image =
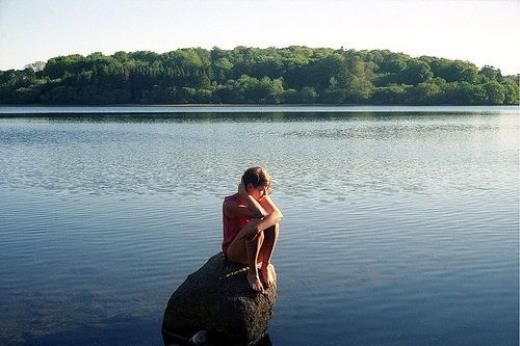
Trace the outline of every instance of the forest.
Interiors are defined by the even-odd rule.
[[[415,57],[386,50],[354,50],[293,46],[285,48],[257,48],[240,46],[231,50],[192,48],[179,49],[159,54],[150,51],[120,52],[108,56],[98,52],[85,56],[78,54],[54,57],[45,62],[35,62],[20,70],[0,71],[0,104],[85,105],[147,104],[312,104],[353,105],[519,105],[519,75],[502,75],[500,69],[487,65],[479,68],[471,62],[428,56]]]

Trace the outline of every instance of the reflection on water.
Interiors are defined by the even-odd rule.
[[[198,345],[225,346],[229,345],[229,341],[223,340],[222,338],[212,334],[205,330],[201,330],[197,332],[192,336],[188,337],[171,333],[164,333],[163,329],[163,340],[165,345],[189,346]],[[249,346],[272,346],[272,342],[270,337],[268,333],[265,333],[258,342],[253,344],[249,344]]]
[[[295,113],[334,114],[357,113],[410,113],[414,114],[435,113],[445,114],[464,113],[509,114],[516,114],[519,106],[369,106],[293,105],[193,105],[163,105],[155,106],[151,105],[115,106],[0,106],[0,116],[37,115],[67,116],[67,114],[83,115],[94,114],[101,116],[110,116],[115,115],[119,116],[150,115],[156,116],[161,115],[169,115],[174,116],[184,113],[195,113],[201,116],[210,113],[237,113],[241,114],[254,113],[260,113],[267,114],[271,113],[286,114]]]
[[[515,344],[518,339],[518,156],[519,114],[396,114],[352,113],[185,114],[178,117],[63,117],[0,119],[0,321],[0,343],[54,344],[58,341],[91,344],[160,343],[160,326],[164,305],[177,286],[221,247],[221,198],[234,191],[242,170],[253,164],[265,165],[274,176],[274,197],[285,214],[275,261],[279,277],[279,300],[269,332],[274,344],[334,345],[339,344]]]

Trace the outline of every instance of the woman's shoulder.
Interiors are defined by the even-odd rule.
[[[238,200],[238,193],[235,193],[235,194],[227,196],[224,198],[224,202],[237,202]]]

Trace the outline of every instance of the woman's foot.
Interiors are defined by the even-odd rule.
[[[249,271],[247,273],[247,278],[250,288],[255,291],[260,293],[264,293],[264,289],[261,282],[259,277],[257,273]]]
[[[274,276],[273,275],[272,271],[272,267],[269,263],[269,265],[261,268],[260,273],[264,287],[269,288],[275,284]]]

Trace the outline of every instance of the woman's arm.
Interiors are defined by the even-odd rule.
[[[234,201],[225,201],[223,205],[223,213],[228,217],[232,218],[236,217],[255,218],[261,218],[265,216],[265,210],[263,214],[261,210],[253,210],[249,207],[241,206]]]
[[[279,213],[283,218],[283,216],[281,212],[272,200],[269,195],[265,195],[261,200],[260,203],[261,207],[268,213],[266,214],[271,214],[271,213],[275,212]]]
[[[253,217],[262,218],[269,214],[261,205],[261,204],[248,194],[247,195],[242,197],[247,201],[248,207],[249,210],[255,215],[257,215]]]
[[[264,209],[269,211],[265,217],[252,219],[250,223],[245,227],[249,227],[248,231],[242,234],[241,239],[246,239],[250,240],[257,236],[257,234],[279,223],[283,216],[281,212],[270,198],[269,196],[265,196],[260,202],[261,205]]]
[[[267,213],[261,205],[251,195],[249,195],[243,183],[244,182],[241,182],[238,187],[238,192],[239,196],[246,200],[248,207],[256,216],[253,217],[261,218],[267,215]]]
[[[268,214],[263,207],[251,196],[248,194],[241,182],[238,187],[238,193],[241,198],[246,201],[247,207],[239,205],[238,203],[232,200],[225,201],[223,205],[223,213],[228,217],[234,218],[235,217],[243,217],[251,219],[253,218],[257,218],[259,219],[264,217]]]
[[[266,195],[260,200],[260,204],[262,208],[267,211],[267,215],[263,218],[259,225],[258,224],[259,231],[263,231],[268,228],[271,227],[280,222],[283,217],[283,215],[281,212],[269,196],[270,195]]]

